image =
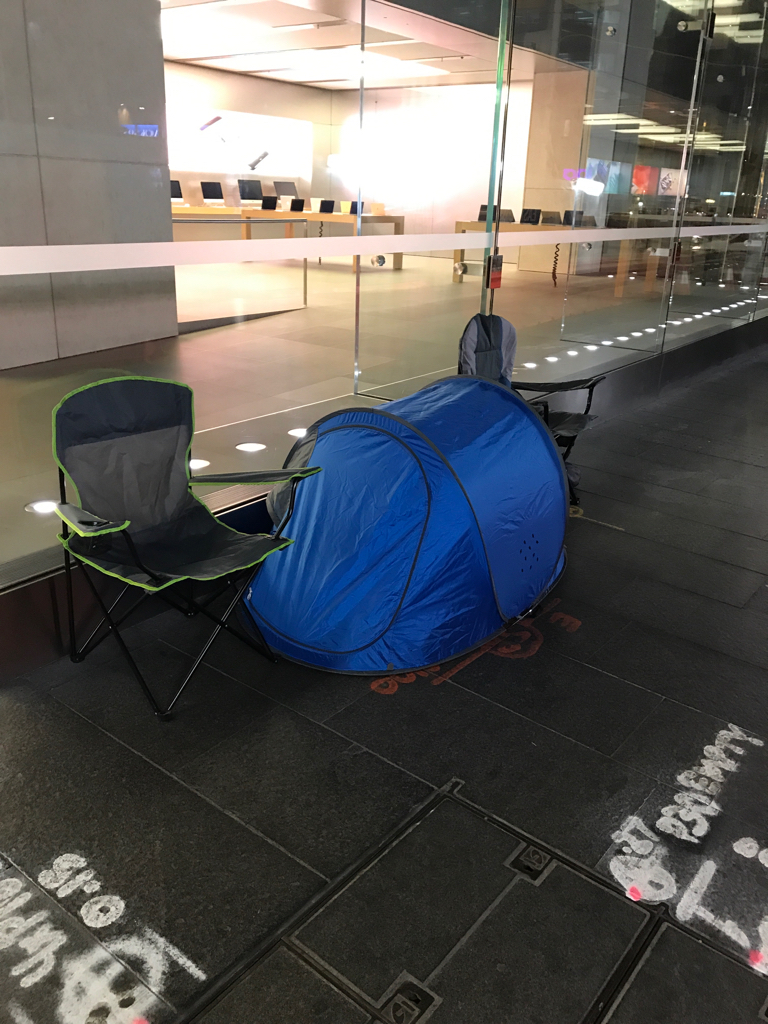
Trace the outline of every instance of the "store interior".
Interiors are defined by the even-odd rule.
[[[519,332],[515,379],[533,381],[588,377],[732,328],[766,312],[765,233],[692,236],[673,243],[657,237],[554,243],[572,229],[670,229],[681,226],[752,225],[761,211],[738,198],[758,64],[746,65],[732,110],[722,113],[717,84],[734,45],[750,52],[752,30],[723,19],[706,71],[698,127],[691,119],[690,89],[700,64],[692,56],[658,53],[668,29],[661,3],[654,38],[644,41],[646,64],[634,83],[609,59],[611,47],[626,45],[628,23],[592,32],[591,60],[579,62],[536,50],[530,33],[515,28],[515,45],[504,52],[500,91],[497,37],[389,3],[367,2],[364,14],[328,1],[160,0],[165,74],[165,123],[145,123],[142,104],[122,104],[114,130],[138,144],[165,134],[169,159],[160,184],[168,197],[167,236],[177,240],[325,238],[363,233],[381,236],[381,252],[373,257],[334,256],[175,267],[178,335],[1,371],[0,382],[6,426],[0,555],[10,578],[43,569],[58,554],[52,517],[24,512],[29,503],[56,496],[56,480],[50,457],[49,411],[71,388],[121,372],[173,377],[195,387],[198,436],[194,455],[218,472],[280,464],[299,431],[336,404],[366,404],[399,397],[455,370],[458,339],[469,318],[483,308],[507,317]],[[483,249],[440,248],[392,254],[387,243],[396,234],[448,235],[496,226],[504,262],[500,288],[485,290]],[[518,232],[538,232],[536,244],[504,245]],[[489,194],[502,212],[488,219]]]

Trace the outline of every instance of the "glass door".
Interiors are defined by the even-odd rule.
[[[392,399],[419,389],[432,380],[456,373],[459,339],[470,317],[491,307],[483,272],[489,233],[494,231],[494,209],[501,170],[502,130],[507,100],[511,0],[496,0],[469,14],[469,25],[408,11],[408,40],[371,42],[369,37],[383,26],[368,18],[363,60],[362,117],[355,111],[339,129],[340,154],[357,151],[362,233],[380,236],[380,252],[361,258],[358,269],[356,392]],[[393,234],[419,235],[421,244],[402,254],[390,254],[386,243]]]

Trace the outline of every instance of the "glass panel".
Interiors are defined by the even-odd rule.
[[[495,189],[497,126],[503,112],[501,89],[497,89],[499,58],[503,74],[506,46],[499,55],[498,36],[502,7],[498,1],[480,5],[412,4],[433,17],[408,13],[406,39],[376,43],[371,37],[382,28],[375,9],[366,22],[362,132],[356,111],[340,129],[341,161],[356,142],[362,155],[358,165],[360,194],[365,204],[361,220],[362,233],[388,234],[390,229],[367,214],[375,209],[401,218],[404,234],[450,235],[467,232],[484,232],[492,226]],[[437,245],[428,251],[408,252],[399,262],[387,254],[386,238],[381,240],[383,262],[363,257],[360,268],[358,391],[393,396],[415,390],[432,379],[456,372],[459,339],[469,318],[484,308],[483,248],[460,250]],[[382,57],[400,57],[400,68],[379,66]],[[525,146],[516,161],[523,169]],[[508,0],[504,0],[503,15],[508,16]]]
[[[182,332],[232,323],[306,306],[307,292],[307,261],[303,259],[271,262],[253,262],[230,264],[194,264],[176,267],[175,272],[178,322]],[[308,237],[308,223],[306,219],[289,219],[258,210],[215,212],[205,208],[186,208],[184,212],[174,211],[173,224],[174,241],[201,241]]]
[[[766,111],[756,109],[755,99],[764,93],[759,65],[764,33],[764,9],[749,0],[736,0],[725,5],[716,3],[714,11],[686,13],[677,30],[687,26],[685,36],[695,29],[701,40],[702,61],[690,119],[693,127],[690,149],[687,194],[681,206],[682,226],[692,231],[698,228],[754,226],[766,212],[761,210],[761,176],[766,138]],[[764,239],[762,233],[705,234],[682,237],[676,249],[668,320],[692,325],[684,337],[669,333],[665,344],[673,348],[706,334],[718,333],[748,321],[757,305]]]
[[[759,282],[757,298],[755,306],[755,317],[761,317],[768,316],[768,252],[766,248],[768,245],[768,234],[763,237],[763,252],[761,256],[760,263],[761,272]]]
[[[701,31],[679,31],[682,12],[662,1],[643,3],[625,1],[604,11],[596,25],[584,117],[581,152],[569,198],[573,226],[626,230],[648,229],[649,236],[573,244],[568,270],[562,344],[593,344],[592,366],[608,369],[660,351],[667,326],[667,279],[671,269],[679,207],[685,190],[685,155],[689,133],[689,106],[696,87]],[[686,19],[702,21],[705,8],[696,0],[686,0]],[[673,330],[685,330],[695,322],[687,311]]]

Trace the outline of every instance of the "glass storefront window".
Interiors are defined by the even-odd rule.
[[[518,329],[517,381],[583,378],[721,333],[725,352],[729,330],[768,314],[768,81],[763,0],[611,0],[599,6],[585,0],[429,0],[345,7],[313,0],[311,21],[305,4],[186,4],[161,0],[165,65],[165,118],[157,19],[142,25],[146,45],[128,63],[93,65],[94,93],[119,81],[121,102],[110,118],[79,123],[79,110],[13,115],[6,133],[11,161],[56,158],[60,175],[44,180],[7,163],[35,216],[0,219],[0,247],[136,242],[210,245],[211,260],[131,264],[103,273],[18,273],[10,257],[0,284],[0,329],[5,327],[0,378],[5,429],[0,563],[55,552],[55,522],[23,511],[28,501],[56,495],[50,452],[50,409],[68,389],[125,371],[185,380],[195,388],[199,417],[196,453],[214,469],[244,468],[234,441],[265,443],[247,465],[281,462],[293,436],[335,403],[369,403],[396,397],[456,371],[458,339],[471,315],[494,311]],[[284,243],[291,249],[240,253],[215,246]],[[501,256],[501,280],[487,280],[487,256]],[[56,204],[61,183],[69,182],[69,201]]]

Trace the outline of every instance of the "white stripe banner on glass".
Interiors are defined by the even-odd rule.
[[[493,245],[493,235],[483,232],[468,232],[459,234],[421,234],[348,236],[317,238],[191,241],[34,246],[0,246],[0,276],[93,271],[191,265],[278,261],[339,256],[362,256],[383,253],[413,253],[487,248]],[[617,229],[571,228],[506,232],[499,232],[499,248],[542,245],[573,244],[618,241],[762,234],[768,232],[768,222],[700,227]]]

